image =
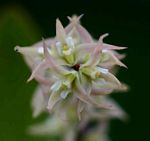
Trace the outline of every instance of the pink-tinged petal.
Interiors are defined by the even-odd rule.
[[[33,70],[31,75],[27,81],[28,82],[37,77],[37,79],[41,80],[40,79],[43,81],[45,81],[43,77],[40,76],[41,72],[45,72],[43,71],[45,70],[50,66],[48,65],[46,60],[43,61]]]
[[[97,102],[101,102],[106,104],[106,103],[110,105],[112,105],[112,109],[110,110],[95,110],[95,107],[93,107],[89,105],[86,108],[86,110],[89,114],[89,118],[91,118],[91,117],[100,119],[102,121],[104,120],[105,121],[107,120],[108,121],[113,118],[118,118],[122,120],[126,120],[128,117],[127,115],[117,103],[113,100],[107,96],[99,96],[101,97],[95,96],[95,101]]]
[[[65,100],[64,101],[61,97],[61,101],[53,107],[53,109],[55,116],[56,116],[63,121],[67,121],[67,122],[71,120],[72,118],[70,120],[70,116],[74,118],[74,119],[77,118],[76,112],[77,102],[76,104],[77,100],[78,99],[74,99],[77,97],[72,98],[74,97],[69,97],[69,99]]]
[[[101,73],[101,77],[105,79],[104,80],[109,82],[113,84],[116,84],[116,86],[120,87],[121,85],[120,81],[112,74],[108,72],[109,73]]]
[[[80,36],[78,32],[74,26],[72,29],[68,34],[69,37],[72,37],[73,41],[75,45],[75,49],[76,47],[76,45],[80,44],[81,40]]]
[[[103,50],[101,49],[112,50],[120,50],[128,48],[126,47],[119,47],[117,46],[104,43],[103,44],[103,39],[109,35],[107,32],[106,34],[104,34],[101,36],[100,37],[98,42],[100,42],[98,44],[100,47],[97,46],[98,51],[99,49]]]
[[[56,63],[56,59],[53,58],[49,53],[46,43],[43,41],[44,54],[45,58],[46,61],[50,69],[52,70],[54,74],[56,73],[58,75],[62,74],[67,73],[67,71],[61,67],[58,61]]]
[[[67,19],[68,18],[70,22],[70,24],[65,27],[65,30],[68,35],[69,31],[70,33],[71,31],[74,27],[76,27],[77,24],[80,24],[80,19],[82,18],[83,14],[78,17],[76,16],[70,17],[68,15]]]
[[[126,54],[119,54],[118,52],[114,51],[112,51],[115,56],[120,60],[124,59],[126,56]]]
[[[83,74],[83,73],[79,74],[81,75],[81,82],[82,86],[85,91],[87,95],[90,95],[92,88],[92,82],[90,78],[89,77],[89,76]]]
[[[52,80],[48,80],[45,76],[44,78],[44,75],[40,74],[33,77],[40,83],[47,86],[49,86],[54,82]],[[29,78],[32,80],[34,78]],[[28,81],[30,81],[29,79]]]
[[[103,44],[103,49],[110,50],[120,50],[127,49],[127,47],[121,47],[117,46],[104,43]]]
[[[90,53],[95,51],[93,50],[96,50],[98,47],[100,50],[100,47],[102,51],[105,52],[105,51],[107,52],[108,50],[108,53],[110,49],[112,53],[113,51],[114,57],[115,55],[118,59],[122,59],[126,56],[124,55],[122,55],[114,51],[111,50],[117,50],[126,49],[126,47],[119,47],[103,43],[103,45],[99,44],[99,46],[97,46],[97,43],[84,43],[79,45],[75,48],[76,59],[77,58],[79,60],[88,54],[92,54]],[[111,62],[111,60],[108,61]],[[125,66],[122,64],[121,64],[121,65]],[[100,57],[99,55],[98,57]]]
[[[101,67],[109,69],[110,72],[114,74],[116,74],[118,72],[118,68],[120,68],[115,66],[117,65],[118,67],[118,62],[116,65],[116,62],[109,53],[106,53],[109,51],[104,50],[100,57],[101,59],[99,60],[101,60],[99,64],[100,67],[101,65]],[[126,57],[126,54],[120,54],[117,52],[112,50],[108,50],[111,51],[112,53],[119,61]],[[127,69],[127,66],[126,67]]]
[[[52,44],[53,46],[56,42],[56,39],[54,38],[46,38],[48,39],[44,39],[45,42],[50,48]],[[43,47],[43,40],[40,41],[32,45],[34,47]]]
[[[24,58],[24,59],[28,66],[32,69],[36,66],[38,65],[36,64],[38,64],[42,61],[42,57],[40,53],[38,51],[39,48],[33,47],[22,47],[16,46],[15,48],[15,52],[16,51],[22,54]]]
[[[107,116],[110,118],[118,118],[122,120],[127,120],[128,119],[128,115],[127,115],[125,111],[124,113],[124,111],[114,100],[107,97],[103,97],[102,101],[103,99],[103,101],[108,103],[112,105],[113,107],[113,109],[111,110],[106,112]]]
[[[103,39],[109,35],[110,34],[106,33],[102,35],[101,35],[99,39],[98,44],[96,48],[94,50],[95,53],[100,52],[103,48]]]
[[[82,87],[78,85],[77,92],[75,92],[75,94],[79,100],[80,100],[85,103],[93,106],[98,108],[107,109],[111,109],[112,106],[110,105],[97,103],[93,100],[91,96],[87,95],[85,91]]]
[[[49,90],[52,84],[50,85],[40,84],[40,86],[39,86],[41,89],[43,96],[43,97],[45,101],[46,107],[49,99]],[[46,110],[47,110],[47,109],[46,108]]]
[[[92,50],[89,60],[84,64],[80,66],[83,67],[88,67],[86,66],[90,67],[95,66],[99,63],[100,59],[100,52],[101,52],[103,48],[102,49],[103,45],[103,40],[107,35],[108,37],[108,33],[105,34],[101,36],[100,37],[100,38],[97,45],[96,46],[93,51]]]
[[[31,46],[23,47],[17,46],[13,49],[16,51],[22,54],[23,56],[24,54],[25,62],[27,59],[30,60],[31,63],[32,61],[32,64],[37,62],[37,61],[42,59],[43,50],[42,52],[43,46],[43,41],[39,41],[41,42],[38,42],[34,44]],[[49,45],[50,48],[52,46],[50,45],[55,43],[55,39],[51,38],[48,39],[47,40],[46,38],[45,43]],[[27,62],[29,62],[28,60]]]
[[[29,52],[31,54],[32,52],[32,55],[37,55],[37,53],[38,53],[36,48],[34,47],[24,47],[16,46],[14,49],[15,51],[20,53],[24,55],[28,54]]]
[[[43,55],[44,51],[43,50],[43,41],[39,41],[41,42],[36,43],[31,46],[27,47],[22,47],[16,46],[14,50],[22,54],[24,58],[25,61],[32,71],[39,63],[43,62],[42,61],[44,56]],[[56,42],[55,39],[51,38],[48,39],[47,40],[46,38],[45,43],[48,44],[49,48]]]
[[[56,103],[62,99],[60,96],[60,93],[57,91],[53,91],[50,95],[50,96],[47,107],[48,110],[51,111]]]
[[[85,107],[85,104],[79,100],[77,106],[77,114],[80,121],[81,119],[81,114]]]
[[[96,96],[101,95],[106,95],[112,93],[113,89],[109,88],[105,89],[107,88],[93,88],[91,94],[92,95]]]
[[[66,73],[66,71],[58,64],[59,63],[55,61],[57,60],[53,60],[55,59],[50,55],[47,47],[44,41],[43,42],[44,54],[45,58],[33,71],[29,79],[27,80],[30,81],[37,76],[37,78],[42,79],[39,74],[40,74],[48,69],[50,69],[50,71],[52,71],[56,76],[60,76],[62,73]]]
[[[127,85],[123,83],[121,83],[121,86],[116,89],[115,88],[115,92],[125,92],[131,89],[130,88],[128,85]]]
[[[107,53],[105,54],[109,55],[110,60],[109,58],[107,65],[109,66],[109,64],[112,65],[117,65],[127,68],[127,66],[120,61],[114,54],[112,51],[107,50],[103,50],[103,53]]]
[[[59,19],[57,19],[56,22],[56,36],[57,40],[64,43],[66,38],[66,33],[63,26],[62,25]]]
[[[82,41],[86,43],[92,43],[93,41],[93,40],[90,34],[89,33],[84,27],[79,24],[77,26],[77,31],[78,31]]]
[[[93,102],[88,96],[83,94],[79,92],[76,94],[76,95],[78,99],[87,104],[93,105],[95,106],[96,105],[96,108],[97,106],[95,103],[94,101],[94,105],[93,103]]]
[[[93,39],[87,30],[80,24],[80,20],[83,15],[82,15],[78,17],[74,16],[73,18],[69,17],[70,23],[65,29],[66,33],[69,34],[74,27],[75,27],[75,28],[79,34],[82,42],[88,43],[92,43],[93,41]]]
[[[114,89],[118,88],[118,83],[117,85],[109,81],[104,79],[105,78],[99,78],[101,79],[97,79],[96,82],[93,82],[93,85],[91,94],[94,95],[105,95],[110,94],[113,90],[114,92]]]
[[[109,35],[107,32],[106,34],[104,34],[101,36],[100,36],[97,46],[94,48],[93,53],[93,58],[95,55],[95,58],[99,58],[100,52],[102,51],[103,47],[103,39]]]
[[[84,44],[80,44],[75,48],[74,52],[75,56],[77,62],[83,62],[84,63],[88,61],[84,61],[87,55],[88,56],[90,57],[91,53],[91,51],[92,53],[94,49],[97,44],[95,43],[82,43]]]
[[[89,50],[90,52],[94,50],[97,45],[97,43],[81,43],[83,44],[79,44],[76,48],[78,51],[82,50],[80,51],[85,50],[88,52]]]
[[[32,99],[32,104],[31,102],[32,106],[31,104],[33,112],[33,117],[35,117],[39,116],[42,112],[46,110],[46,104],[44,99],[43,94],[41,87],[38,87],[35,92]]]
[[[85,15],[83,14],[79,15],[81,16],[77,16],[75,15],[71,17],[68,16],[67,19],[68,17],[69,21],[75,23],[73,24],[80,23],[80,19]]]

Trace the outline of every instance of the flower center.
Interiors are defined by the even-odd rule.
[[[73,69],[77,71],[79,71],[80,65],[81,64],[74,64],[76,65],[72,66]]]

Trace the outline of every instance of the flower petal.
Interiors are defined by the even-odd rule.
[[[100,59],[100,52],[102,51],[103,39],[107,36],[109,35],[107,33],[101,36],[100,37],[100,38],[97,45],[91,53],[89,60],[84,64],[80,67],[86,67],[89,66],[87,67],[91,66],[89,67],[95,66],[99,63]]]
[[[57,40],[63,43],[65,42],[66,37],[66,33],[63,26],[62,25],[59,19],[57,19],[56,22],[56,36]]]
[[[104,43],[103,45],[103,49],[110,50],[120,50],[128,48],[126,47],[121,47],[117,46]]]
[[[93,81],[92,93],[91,91],[92,95],[104,95],[109,94],[116,88],[116,84],[114,84],[105,80],[106,79],[101,78],[97,79],[94,83]],[[118,86],[117,87],[118,89]]]
[[[84,75],[82,71],[80,75],[81,77],[81,84],[87,95],[90,95],[91,93],[92,85],[91,78],[90,80],[89,76]]]
[[[43,44],[44,52],[45,60],[49,67],[53,72],[53,73],[57,74],[55,73],[59,74],[67,72],[66,70],[65,72],[65,68],[64,70],[62,66],[61,68],[61,64],[60,66],[59,61],[56,61],[56,59],[50,55],[46,44],[43,40]]]
[[[112,51],[107,50],[103,50],[102,54],[103,52],[103,54],[108,56],[107,62],[104,62],[103,61],[99,63],[103,65],[103,63],[105,63],[106,66],[111,66],[109,65],[113,66],[111,65],[117,65],[127,68],[127,66],[120,61],[114,54]]]
[[[114,84],[116,84],[116,86],[121,86],[121,84],[119,80],[112,74],[108,71],[104,71],[108,69],[105,69],[98,67],[96,68],[100,71],[101,75],[100,73],[101,77],[102,78],[106,81],[110,82]]]
[[[70,31],[74,28],[72,27],[75,27],[80,36],[80,37],[83,43],[84,42],[89,43],[93,42],[93,40],[91,36],[87,30],[82,26],[81,25],[79,21],[80,19],[83,15],[82,15],[78,17],[75,16],[72,18],[69,17],[70,23],[65,29],[67,33],[72,32]]]
[[[47,109],[50,111],[51,111],[56,103],[62,99],[60,96],[60,95],[59,91],[52,91],[52,94],[51,92],[50,97],[48,103]]]
[[[59,77],[61,73],[65,73],[66,72],[54,59],[49,53],[48,49],[44,41],[43,42],[44,54],[45,58],[33,71],[29,79],[27,80],[30,81],[37,76],[37,78],[39,73],[40,75],[42,71],[43,72],[47,70],[49,68],[56,76],[59,75]]]
[[[44,111],[46,110],[46,105],[43,95],[43,91],[42,93],[41,87],[38,87],[35,92],[32,99],[32,103],[33,117],[37,117],[39,115]]]
[[[48,65],[45,59],[44,61],[43,61],[33,70],[31,75],[28,79],[27,82],[28,82],[37,77],[37,78],[41,77],[43,80],[45,79],[40,76],[40,75],[43,71],[44,73],[44,70],[48,68]]]
[[[79,101],[78,100],[77,111],[77,112],[79,120],[81,120],[81,113],[84,109],[85,108],[85,104],[83,102]]]
[[[32,69],[38,64],[42,61],[43,57],[43,54],[42,54],[38,51],[40,47],[35,48],[37,47],[22,47],[16,46],[14,50],[22,54],[28,66]]]
[[[77,92],[75,92],[75,94],[78,98],[80,100],[85,103],[93,106],[98,108],[107,109],[111,109],[111,105],[108,105],[97,103],[93,100],[91,96],[87,95],[85,91],[82,87],[78,85]]]
[[[67,122],[64,122],[66,121],[59,119],[61,118],[55,115],[53,115],[47,119],[43,122],[33,125],[28,128],[28,130],[27,130],[30,135],[34,135],[46,137],[45,136],[61,135],[61,134],[66,132],[66,127],[68,126]]]
[[[81,38],[83,42],[90,43],[94,42],[93,41],[93,40],[91,36],[87,30],[82,26],[79,24],[77,26],[77,31],[78,31]]]
[[[93,88],[91,94],[92,95],[96,96],[99,95],[105,95],[110,94],[113,90],[114,89],[108,88],[109,89],[103,88]]]

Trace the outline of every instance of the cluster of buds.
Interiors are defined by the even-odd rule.
[[[15,50],[23,55],[26,62],[32,71],[32,73],[28,81],[35,79],[39,84],[39,85],[33,97],[32,104],[33,112],[33,116],[36,117],[44,111],[48,111],[51,115],[49,120],[44,124],[31,127],[30,131],[33,133],[43,134],[44,133],[58,131],[63,129],[64,134],[70,133],[66,135],[64,140],[73,140],[75,132],[74,130],[81,129],[92,119],[98,119],[102,125],[106,126],[108,120],[114,117],[117,117],[123,119],[126,115],[122,110],[108,95],[114,91],[123,91],[127,89],[126,85],[122,84],[115,76],[114,68],[117,66],[127,67],[120,61],[124,56],[115,51],[118,50],[125,49],[125,47],[120,47],[104,43],[103,40],[108,34],[101,35],[98,41],[92,38],[88,31],[80,24],[80,20],[82,16],[73,16],[72,18],[68,17],[70,23],[64,28],[58,18],[56,21],[56,37],[48,39],[44,39],[40,42],[35,44],[30,47],[15,47]],[[101,136],[102,140],[106,140],[105,137],[105,132]],[[81,125],[75,124],[80,121]],[[102,129],[106,130],[104,127]]]

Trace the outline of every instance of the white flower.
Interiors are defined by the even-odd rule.
[[[117,90],[122,90],[123,86],[117,78],[112,74],[110,70],[116,65],[127,67],[119,60],[120,56],[115,50],[125,49],[125,47],[119,47],[103,43],[103,40],[108,34],[101,35],[98,41],[93,40],[93,39],[86,29],[80,24],[80,20],[81,16],[79,17],[74,16],[73,19],[69,17],[70,23],[66,28],[64,28],[58,18],[56,21],[56,37],[52,39],[43,40],[43,41],[30,47],[16,47],[15,50],[23,54],[26,62],[31,69],[32,73],[28,81],[35,79],[39,82],[44,99],[45,103],[43,104],[43,98],[37,94],[34,98],[33,103],[34,115],[37,116],[42,111],[47,108],[50,112],[54,109],[56,113],[58,109],[54,107],[63,103],[68,103],[72,104],[76,107],[79,119],[82,111],[86,110],[89,105],[95,108],[107,109],[111,109],[112,105],[108,104],[102,100],[98,101],[96,99],[103,96],[111,93]],[[57,106],[61,109],[65,108]]]

